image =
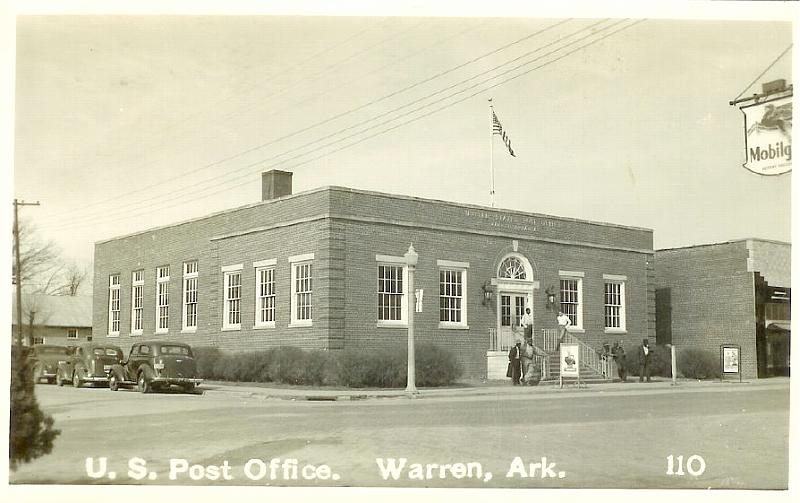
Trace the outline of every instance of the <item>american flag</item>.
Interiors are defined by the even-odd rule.
[[[512,148],[510,140],[506,134],[498,118],[492,109],[493,130],[493,134],[500,135],[511,156],[516,157],[516,156]]]

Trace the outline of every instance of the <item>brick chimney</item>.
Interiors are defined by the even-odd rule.
[[[292,194],[292,172],[277,170],[271,170],[262,173],[262,201],[265,201],[278,198]]]

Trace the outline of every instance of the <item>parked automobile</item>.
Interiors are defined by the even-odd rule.
[[[196,365],[191,347],[185,343],[157,341],[149,341],[134,344],[131,349],[127,360],[111,367],[109,378],[109,386],[112,391],[116,391],[121,387],[129,387],[136,386],[140,392],[147,393],[151,391],[168,389],[172,385],[178,386],[186,392],[193,392],[203,380],[196,377]]]
[[[53,383],[56,379],[58,363],[64,360],[68,357],[68,348],[64,346],[43,344],[33,346],[28,356],[33,366],[33,373],[34,383],[39,383],[42,379],[46,379],[48,383]]]
[[[74,387],[79,387],[86,383],[108,383],[108,374],[113,365],[119,364],[123,358],[123,354],[121,348],[117,346],[98,342],[88,342],[76,346],[72,353],[64,360],[59,362],[55,380],[59,386],[71,382]]]

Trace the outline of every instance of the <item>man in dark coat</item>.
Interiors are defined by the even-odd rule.
[[[639,381],[643,382],[646,377],[647,382],[650,382],[650,372],[649,363],[652,352],[649,346],[647,337],[642,342],[642,345],[638,348],[639,364]]]
[[[521,341],[518,340],[514,346],[510,350],[508,355],[509,361],[509,371],[506,375],[512,378],[512,385],[520,385],[521,369]]]

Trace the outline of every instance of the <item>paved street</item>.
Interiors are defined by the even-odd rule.
[[[785,488],[787,484],[789,409],[788,379],[755,383],[653,388],[638,384],[586,390],[539,388],[473,395],[452,393],[418,399],[394,398],[323,402],[271,399],[230,388],[213,390],[201,395],[159,394],[36,385],[37,397],[62,431],[53,452],[10,474],[11,483],[69,483],[406,486],[413,487],[726,488]],[[88,476],[86,458],[92,456],[99,479]],[[682,463],[684,475],[666,475],[671,454],[675,473]],[[381,459],[386,479],[375,459]]]

